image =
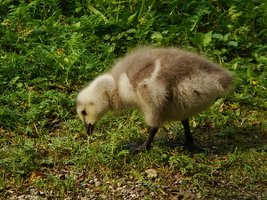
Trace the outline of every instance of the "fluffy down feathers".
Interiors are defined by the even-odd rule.
[[[129,107],[136,107],[143,113],[145,121],[149,127],[159,127],[164,121],[173,120],[184,120],[206,109],[219,97],[228,93],[233,87],[233,77],[231,73],[225,69],[217,65],[198,55],[186,52],[176,48],[148,48],[147,47],[137,49],[127,55],[116,63],[110,71],[98,77],[79,93],[77,100],[77,112],[82,120],[87,124],[93,125],[109,110],[123,109]]]

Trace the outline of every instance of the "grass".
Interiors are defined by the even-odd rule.
[[[86,136],[82,126],[76,125],[80,130],[72,130],[73,124],[79,121],[73,120],[70,125],[56,131],[33,138],[23,135],[15,135],[11,132],[2,131],[1,142],[2,146],[1,153],[1,190],[4,197],[15,195],[31,194],[30,188],[38,191],[37,196],[42,197],[64,198],[69,197],[73,198],[78,195],[94,198],[103,195],[122,198],[124,194],[119,192],[118,188],[125,185],[131,187],[139,188],[137,194],[143,194],[142,198],[169,198],[176,195],[190,195],[196,198],[207,199],[221,198],[238,199],[264,199],[266,195],[265,187],[266,181],[266,131],[259,125],[251,124],[246,126],[234,125],[223,126],[223,122],[214,128],[206,121],[203,127],[201,117],[194,119],[195,127],[194,134],[201,144],[216,147],[216,153],[211,152],[194,154],[184,151],[182,147],[171,147],[169,143],[181,137],[181,126],[176,124],[170,124],[160,131],[155,140],[152,150],[133,156],[122,147],[130,142],[141,142],[146,136],[143,129],[144,125],[139,123],[139,116],[135,113],[124,116],[116,117],[111,114],[101,121],[92,137]],[[144,171],[152,168],[158,171],[157,178],[148,178]],[[96,186],[94,181],[96,177],[102,185]],[[212,115],[219,116],[225,114],[217,112]],[[227,118],[232,123],[235,119]],[[205,116],[205,121],[210,118]],[[211,113],[205,113],[211,117]]]
[[[190,1],[186,4],[179,1],[107,1],[84,4],[79,1],[67,1],[63,4],[59,0],[5,1],[0,3],[0,155],[0,199],[28,199],[32,198],[49,199],[169,199],[267,199],[266,187],[267,173],[267,158],[266,67],[266,3],[260,0],[248,2],[230,1]],[[191,125],[193,134],[201,146],[208,146],[209,151],[195,154],[185,151],[181,145],[175,146],[175,142],[181,144],[183,139],[183,129],[179,122],[171,122],[162,127],[154,140],[152,150],[133,156],[123,147],[128,143],[142,143],[147,137],[146,127],[140,114],[136,111],[128,111],[122,114],[109,113],[98,123],[93,136],[87,136],[83,125],[75,114],[75,99],[78,92],[87,82],[111,67],[114,60],[136,46],[148,44],[154,46],[179,46],[185,49],[203,54],[225,66],[236,75],[237,85],[234,93],[215,102],[211,109],[191,119]],[[147,169],[154,169],[157,175],[148,174]]]

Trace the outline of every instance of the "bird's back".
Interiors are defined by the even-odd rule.
[[[198,55],[186,52],[176,48],[148,48],[140,48],[131,52],[123,58],[112,68],[111,73],[118,82],[119,94],[123,102],[130,104],[136,104],[145,113],[160,113],[153,116],[161,115],[161,119],[183,119],[194,115],[208,108],[212,103],[216,99],[229,91],[233,83],[233,76],[225,69],[217,65]]]
[[[155,70],[155,65],[157,59],[160,64],[160,69],[158,79],[164,84],[169,86],[174,83],[176,84],[186,79],[200,79],[202,78],[206,80],[209,76],[211,78],[211,82],[214,78],[218,79],[222,87],[226,90],[232,85],[233,77],[228,71],[221,67],[196,54],[189,53],[179,49],[175,48],[152,48],[144,47],[133,51],[127,55],[117,63],[113,69],[113,74],[117,74],[126,73],[130,81],[134,87],[145,79],[148,79]]]

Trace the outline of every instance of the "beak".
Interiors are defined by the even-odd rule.
[[[86,131],[88,135],[91,135],[93,132],[94,124],[93,126],[90,122],[89,124],[86,124]]]

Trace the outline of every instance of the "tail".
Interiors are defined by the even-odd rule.
[[[224,72],[222,76],[219,78],[218,82],[219,82],[222,93],[222,95],[226,95],[230,93],[234,90],[235,86],[235,82],[234,77],[229,71],[226,71],[226,73]]]

